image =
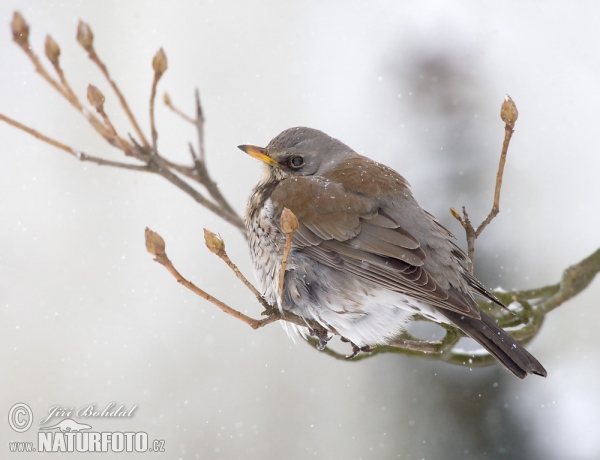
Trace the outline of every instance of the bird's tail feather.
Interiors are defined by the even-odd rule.
[[[491,319],[483,313],[481,313],[481,319],[472,318],[453,311],[445,310],[442,312],[450,321],[477,342],[491,354],[509,370],[518,377],[522,379],[529,374],[536,374],[545,377],[547,376],[547,372],[539,361],[522,346],[511,337]]]

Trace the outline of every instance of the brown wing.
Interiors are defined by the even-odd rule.
[[[270,196],[275,208],[275,216],[279,216],[285,206],[297,216],[300,225],[294,236],[294,247],[320,263],[348,273],[388,289],[413,297],[430,305],[457,312],[469,317],[480,318],[480,311],[471,296],[444,280],[437,281],[427,263],[428,256],[419,240],[398,221],[387,213],[381,199],[390,193],[391,186],[396,193],[400,177],[396,172],[387,185],[368,176],[372,186],[379,192],[367,195],[352,190],[339,181],[333,181],[323,177],[295,177],[281,181]],[[400,200],[405,199],[415,203],[404,182],[405,192],[393,194]],[[448,248],[448,255],[459,270],[459,263]],[[454,247],[444,235],[446,242],[445,247]],[[432,219],[429,223],[434,229],[438,224]],[[415,204],[417,211],[427,215]]]

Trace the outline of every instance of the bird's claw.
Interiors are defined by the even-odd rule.
[[[375,347],[367,346],[360,347],[348,340],[349,339],[342,338],[342,341],[346,342],[350,342],[352,345],[352,349],[353,353],[350,355],[345,357],[345,359],[349,360],[355,358],[359,353],[363,352],[368,353],[373,351]]]

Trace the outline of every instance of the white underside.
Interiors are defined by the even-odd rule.
[[[406,327],[410,321],[415,319],[415,315],[419,314],[426,318],[439,323],[448,323],[447,319],[435,309],[423,303],[398,293],[381,288],[372,295],[361,295],[353,297],[351,309],[360,304],[362,312],[347,312],[343,305],[345,299],[340,299],[335,303],[327,302],[318,308],[308,309],[313,319],[329,330],[334,329],[340,335],[360,347],[378,345],[383,345],[399,335]],[[309,329],[300,327],[290,323],[282,322],[284,328],[290,337],[297,335],[304,337],[309,334]]]

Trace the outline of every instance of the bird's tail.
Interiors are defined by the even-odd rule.
[[[509,370],[518,377],[522,379],[529,374],[536,374],[545,377],[547,376],[547,372],[540,362],[521,345],[511,337],[491,319],[482,312],[480,319],[465,316],[460,313],[444,309],[443,313],[451,322],[476,341]]]

